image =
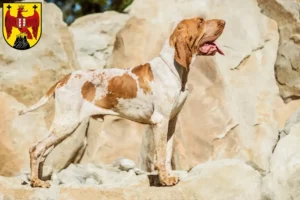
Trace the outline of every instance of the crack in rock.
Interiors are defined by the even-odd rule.
[[[233,70],[239,70],[243,63],[245,63],[248,58],[250,58],[250,57],[252,54],[253,53],[262,49],[265,47],[266,43],[270,41],[270,39],[266,39],[265,41],[264,39],[264,43],[255,48],[251,50],[251,52],[244,57],[236,67],[230,69]]]

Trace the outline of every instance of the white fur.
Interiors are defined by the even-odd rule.
[[[160,183],[168,185],[173,185],[178,182],[178,178],[169,176],[168,173],[164,174],[164,170],[171,171],[171,163],[173,140],[173,135],[167,142],[168,128],[169,123],[176,123],[176,115],[181,109],[186,99],[188,93],[187,88],[182,86],[182,77],[185,69],[177,64],[174,64],[174,48],[169,46],[169,41],[166,41],[160,54],[149,62],[153,76],[153,80],[143,79],[149,83],[150,91],[145,91],[140,87],[138,79],[140,78],[131,72],[132,68],[126,69],[115,69],[117,68],[98,70],[80,70],[72,73],[67,82],[59,82],[56,86],[55,91],[51,90],[34,105],[19,113],[22,114],[36,109],[46,103],[55,92],[55,114],[49,136],[30,149],[31,161],[31,176],[32,184],[41,187],[48,187],[50,185],[38,179],[38,175],[39,163],[54,147],[59,142],[70,135],[82,121],[93,115],[113,115],[122,117],[134,121],[151,125],[154,133],[154,143],[156,155],[156,165],[159,169]],[[96,106],[96,101],[100,100],[108,94],[108,90],[109,82],[112,78],[124,75],[125,73],[133,78],[137,86],[137,90],[136,97],[127,99],[123,98],[117,99],[117,105],[114,105],[113,109],[107,109]],[[83,86],[90,82],[90,87],[95,87],[95,93],[92,94],[93,99],[86,100],[82,95],[82,91],[93,91],[91,90],[82,90]]]

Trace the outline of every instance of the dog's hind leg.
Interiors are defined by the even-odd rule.
[[[39,179],[39,166],[43,159],[45,153],[49,154],[55,145],[59,143],[66,138],[71,135],[72,132],[76,129],[79,124],[79,122],[74,122],[71,126],[69,123],[68,128],[63,129],[59,129],[63,127],[57,127],[53,128],[52,133],[46,138],[33,147],[29,149],[30,157],[31,177],[31,185],[34,187],[41,187],[46,188],[50,187],[50,184]]]
[[[55,115],[54,120],[50,129],[50,135],[35,145],[29,150],[30,156],[31,178],[31,185],[34,187],[41,187],[45,188],[50,187],[49,183],[39,179],[39,166],[43,159],[46,154],[50,153],[54,146],[56,145],[72,134],[79,125],[81,121],[79,115],[80,110],[82,101],[79,99],[77,99],[72,102],[66,100],[67,98],[71,99],[77,98],[73,96],[74,93],[65,93],[57,96],[55,100]]]

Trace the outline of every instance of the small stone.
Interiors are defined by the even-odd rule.
[[[51,180],[53,184],[58,185],[61,183],[59,179],[58,178],[57,173],[53,173],[51,177]]]
[[[123,158],[116,160],[113,165],[114,166],[119,168],[120,170],[125,171],[129,171],[131,169],[135,168],[136,165],[135,162],[129,159]]]
[[[98,181],[97,181],[91,177],[90,177],[86,179],[86,184],[91,185],[98,185],[99,184]]]
[[[147,174],[147,172],[140,169],[136,167],[132,169],[135,173],[137,175]]]

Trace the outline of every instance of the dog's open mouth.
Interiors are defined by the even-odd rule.
[[[216,52],[220,53],[221,55],[225,55],[223,51],[220,48],[215,42],[207,42],[203,44],[202,44],[199,49],[199,55],[215,55]]]

